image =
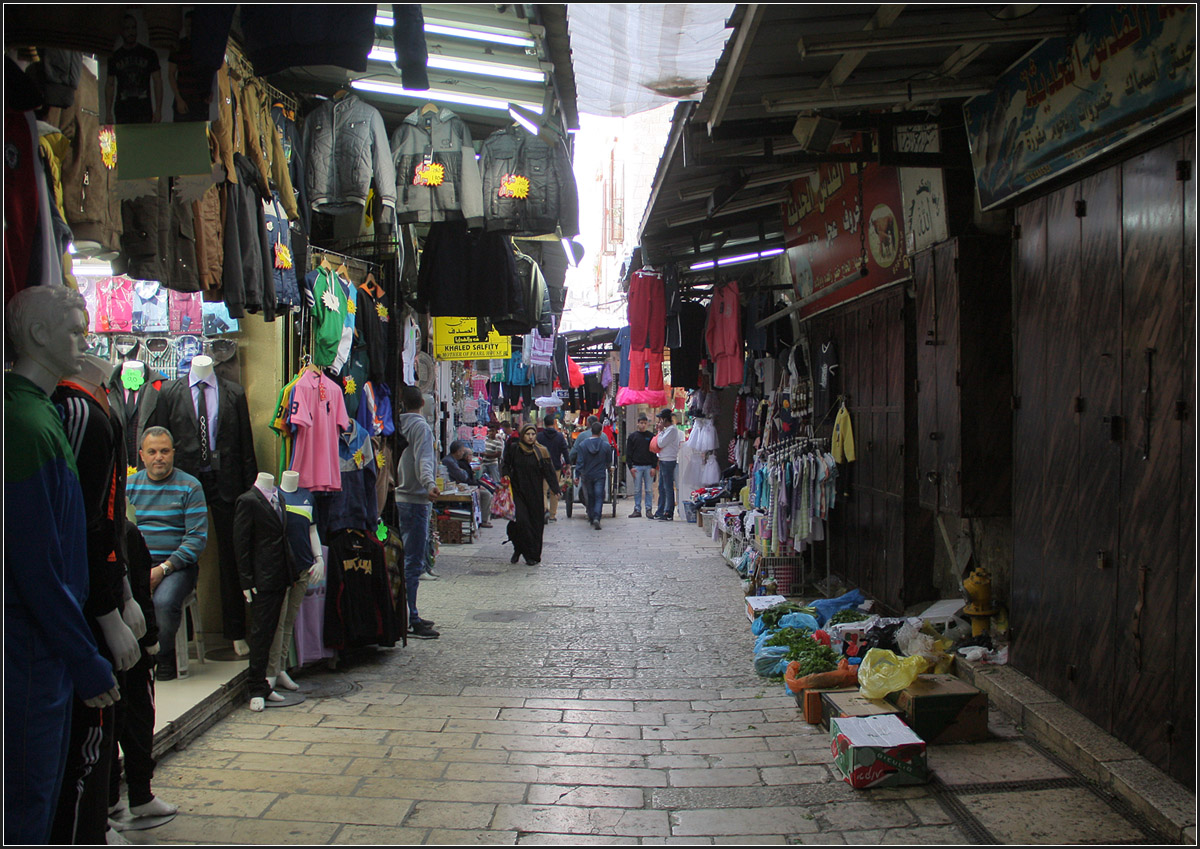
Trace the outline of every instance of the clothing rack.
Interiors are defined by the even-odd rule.
[[[262,83],[271,100],[271,104],[279,103],[284,107],[285,111],[289,111],[293,120],[298,113],[299,106],[298,101],[294,96],[284,92],[263,79]]]

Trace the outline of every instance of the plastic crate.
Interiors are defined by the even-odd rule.
[[[444,544],[460,544],[464,543],[463,521],[459,519],[450,517],[438,517],[437,522],[437,529],[439,541]]]
[[[772,576],[776,579],[776,594],[787,596],[801,594],[803,590],[804,572],[804,564],[802,555],[794,554],[783,556],[767,556],[759,558],[754,585],[760,587]]]

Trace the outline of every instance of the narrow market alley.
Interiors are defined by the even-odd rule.
[[[330,696],[256,714],[240,706],[187,747],[160,762],[154,791],[180,807],[179,817],[159,829],[124,834],[133,843],[409,844],[812,843],[1149,843],[1160,839],[1140,820],[1029,741],[993,706],[990,742],[929,747],[928,760],[936,778],[929,785],[860,791],[843,782],[833,764],[826,730],[808,724],[782,685],[756,676],[751,662],[753,642],[735,574],[695,524],[627,519],[628,502],[596,532],[578,513],[548,526],[542,566],[510,565],[500,524],[472,545],[444,546],[436,564],[439,579],[421,582],[422,613],[436,622],[442,638],[349,658],[336,672],[317,667],[295,676],[306,689],[318,686]]]

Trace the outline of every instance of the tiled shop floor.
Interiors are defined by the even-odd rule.
[[[629,844],[634,843],[851,843],[1078,842],[1147,841],[1153,836],[1030,743],[999,712],[992,715],[993,742],[930,748],[929,761],[939,777],[932,785],[856,792],[838,778],[824,731],[803,721],[792,697],[752,672],[750,634],[735,575],[694,525],[629,519],[619,517],[595,531],[579,515],[548,525],[542,566],[510,565],[501,522],[472,545],[444,547],[436,567],[441,579],[420,582],[420,613],[435,622],[442,638],[348,657],[336,673],[321,668],[298,674],[299,681],[343,683],[350,693],[256,714],[241,708],[159,765],[155,790],[182,810],[173,822],[156,830],[125,833],[132,842]]]

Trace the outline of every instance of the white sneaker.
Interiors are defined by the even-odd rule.
[[[155,797],[148,803],[138,806],[130,808],[130,814],[134,817],[159,817],[170,816],[178,813],[178,807],[159,798]]]

